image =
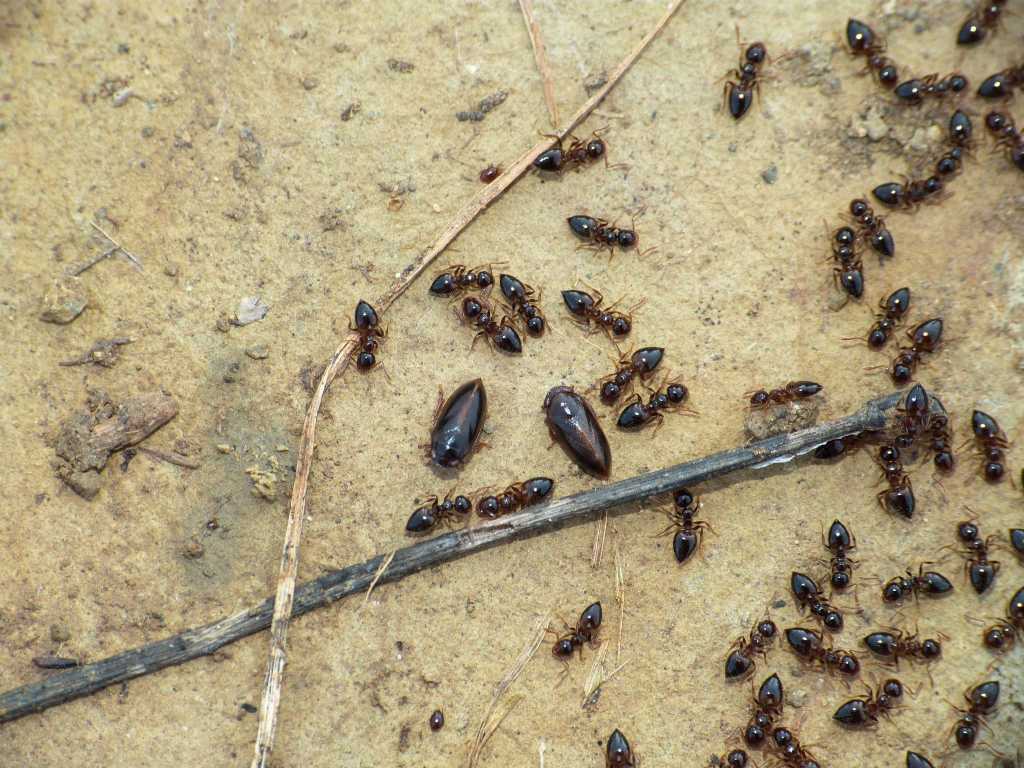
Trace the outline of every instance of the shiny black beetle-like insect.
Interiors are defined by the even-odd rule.
[[[459,466],[469,458],[479,438],[487,414],[487,395],[481,378],[461,384],[443,403],[440,393],[429,444],[429,454],[432,461],[439,466],[450,468]]]
[[[575,392],[571,387],[557,386],[548,391],[543,404],[546,422],[552,439],[560,444],[571,459],[586,472],[600,478],[606,478],[610,474],[612,458],[609,444],[597,417],[590,405],[583,396]]]

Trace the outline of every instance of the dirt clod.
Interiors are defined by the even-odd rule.
[[[88,299],[81,282],[78,278],[70,277],[65,277],[56,281],[43,298],[40,314],[40,319],[45,322],[64,325],[72,322],[88,307]]]

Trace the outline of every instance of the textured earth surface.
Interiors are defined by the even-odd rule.
[[[41,678],[30,659],[50,652],[92,661],[240,610],[273,592],[308,384],[342,337],[357,299],[374,300],[479,187],[478,170],[514,159],[550,126],[520,9],[510,0],[254,3],[13,2],[0,7],[0,436],[6,455],[0,528],[0,679],[5,689]],[[949,339],[917,374],[953,414],[956,446],[967,439],[974,406],[994,414],[1017,445],[1024,420],[1024,177],[991,149],[981,123],[986,106],[970,98],[978,145],[942,203],[887,219],[898,244],[893,260],[864,259],[868,286],[863,304],[841,307],[832,287],[826,235],[850,201],[883,181],[925,174],[941,152],[950,103],[897,108],[840,46],[846,17],[856,14],[887,35],[890,55],[915,74],[963,69],[974,82],[1019,58],[1024,15],[1008,16],[999,35],[968,52],[952,43],[969,5],[957,2],[689,2],[582,130],[606,128],[611,161],[554,179],[525,176],[440,258],[467,264],[495,262],[542,290],[552,332],[513,360],[470,345],[470,332],[418,282],[387,316],[386,375],[349,373],[331,389],[320,429],[299,578],[403,546],[403,521],[423,496],[549,474],[563,495],[594,484],[549,445],[539,406],[551,385],[587,386],[610,370],[612,346],[598,334],[585,339],[566,318],[558,293],[581,280],[631,304],[643,298],[632,340],[667,347],[666,364],[688,384],[699,417],[670,416],[655,437],[610,431],[614,481],[744,441],[744,391],[801,377],[824,383],[819,419],[837,418],[892,387],[885,373],[863,370],[888,359],[858,343],[878,299],[901,284],[913,288],[912,320],[943,315]],[[317,612],[293,623],[274,766],[461,766],[494,689],[546,611],[569,618],[598,598],[605,605],[606,664],[625,664],[588,709],[580,707],[594,652],[562,669],[543,646],[510,692],[522,697],[483,751],[481,766],[602,766],[605,738],[618,726],[650,767],[700,768],[735,744],[748,716],[749,685],[726,685],[720,672],[727,648],[769,606],[781,627],[801,621],[787,589],[791,569],[822,573],[821,530],[839,516],[857,535],[857,597],[836,598],[852,610],[838,644],[856,648],[867,627],[894,624],[950,636],[934,670],[900,665],[915,697],[872,734],[838,730],[830,715],[852,692],[777,647],[757,672],[779,671],[789,691],[788,718],[827,766],[899,766],[908,747],[939,760],[965,687],[995,674],[1005,698],[985,739],[1007,755],[1024,746],[1024,646],[991,670],[974,622],[998,616],[1024,580],[1024,567],[1007,551],[991,594],[974,596],[949,545],[968,504],[988,535],[1024,525],[1021,487],[986,484],[968,447],[955,474],[938,485],[927,462],[911,469],[920,512],[910,525],[878,509],[879,472],[866,451],[831,466],[803,462],[698,488],[712,526],[701,559],[677,568],[656,501],[611,517],[603,561],[591,565],[594,523],[480,554]],[[247,766],[267,651],[264,633],[217,654],[0,727],[2,766]],[[536,2],[562,112],[569,115],[661,16],[662,2]],[[61,427],[100,388],[114,401],[161,390],[176,399],[178,416],[141,444],[199,466],[193,470],[143,452],[111,457],[89,502],[57,479],[55,443]],[[457,477],[430,471],[421,452],[437,392],[480,375],[491,401],[485,449]],[[737,60],[735,24],[745,39],[763,39],[776,60],[751,113],[737,125],[721,108],[721,77]],[[957,587],[953,598],[893,610],[881,604],[877,581],[937,558]],[[563,218],[579,211],[636,223],[646,257],[578,251]],[[94,222],[141,261],[141,270],[118,251],[69,282],[63,277],[110,249]],[[994,757],[982,751],[945,758],[947,766],[991,766]],[[624,606],[616,603],[616,549],[625,574]],[[427,717],[440,706],[448,725],[431,734]],[[1018,477],[1024,454],[1018,444],[1008,455]],[[887,671],[868,662],[865,679],[882,679]]]

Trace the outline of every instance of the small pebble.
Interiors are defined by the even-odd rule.
[[[778,178],[778,169],[776,165],[773,164],[761,172],[761,177],[768,185],[774,184]]]
[[[429,720],[429,724],[432,731],[438,731],[443,728],[445,721],[444,715],[439,708],[432,713]]]

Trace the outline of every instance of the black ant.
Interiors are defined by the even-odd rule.
[[[614,310],[615,303],[606,308],[602,308],[603,295],[594,288],[593,295],[580,290],[573,289],[562,291],[563,301],[577,324],[590,330],[595,324],[611,337],[624,337],[629,334],[632,328],[632,313],[644,303],[643,299],[624,313]]]
[[[756,666],[755,655],[759,655],[767,660],[767,651],[774,642],[778,632],[777,625],[767,616],[757,622],[746,637],[742,636],[735,640],[725,661],[725,675],[726,679],[746,678],[752,674]]]
[[[588,243],[585,247],[597,250],[607,248],[611,257],[616,246],[623,250],[631,249],[638,244],[638,236],[635,229],[620,228],[604,219],[580,214],[568,217],[567,222],[572,232],[580,238]],[[650,248],[645,251],[638,253],[641,258],[657,249]]]
[[[406,532],[416,534],[424,533],[433,529],[440,522],[450,523],[458,515],[467,515],[472,509],[473,503],[467,495],[457,495],[452,499],[450,491],[441,501],[435,494],[426,498],[425,504],[416,509],[410,517],[406,525]]]
[[[492,271],[481,267],[466,268],[463,264],[452,265],[446,270],[436,275],[429,288],[429,292],[434,295],[448,297],[454,296],[464,292],[489,289],[495,283]]]
[[[983,456],[984,462],[982,468],[983,477],[990,482],[999,482],[1005,474],[1005,450],[1009,445],[1005,434],[993,417],[979,410],[975,410],[972,415],[972,428],[975,438],[976,447]]]
[[[748,753],[742,749],[733,749],[724,756],[718,758],[718,764],[727,768],[746,768],[750,763],[750,758]]]
[[[836,518],[830,526],[827,536],[823,535],[823,543],[831,554],[830,563],[830,583],[833,588],[840,591],[846,589],[850,584],[852,572],[857,562],[847,555],[856,548],[856,540],[845,525]]]
[[[685,413],[691,415],[696,415],[695,411],[690,410],[683,405],[689,394],[687,387],[679,381],[672,381],[651,393],[646,404],[639,394],[635,394],[635,400],[624,408],[617,419],[617,426],[624,430],[638,430],[656,421],[655,434],[663,423],[665,411]]]
[[[907,658],[916,662],[930,662],[939,659],[942,653],[942,649],[940,639],[934,638],[928,638],[921,640],[917,632],[909,633],[896,628],[890,628],[887,630],[870,633],[863,638],[863,642],[871,652],[888,663],[898,668],[900,658]],[[944,635],[940,634],[940,638],[948,639]]]
[[[791,590],[800,609],[808,608],[822,623],[829,632],[838,632],[842,630],[844,623],[842,613],[830,604],[814,580],[805,574],[793,571],[791,575]]]
[[[973,135],[973,125],[968,115],[958,108],[951,116],[948,125],[948,136],[950,143],[957,147],[970,147]]]
[[[981,538],[979,527],[976,522],[978,516],[972,513],[970,519],[957,523],[957,536],[962,547],[957,551],[965,558],[965,570],[968,575],[970,582],[977,594],[984,594],[992,585],[1000,568],[1000,562],[989,558],[989,550],[993,543],[998,537],[994,534],[984,539]]]
[[[981,98],[995,99],[1012,98],[1015,87],[1024,85],[1024,65],[1006,68],[986,78],[979,86],[977,93]]]
[[[761,42],[755,42],[744,47],[739,38],[739,31],[736,27],[737,44],[742,52],[738,67],[727,73],[726,77],[732,76],[736,80],[727,80],[723,89],[723,97],[727,104],[732,117],[737,120],[741,119],[748,111],[753,101],[753,93],[756,89],[760,95],[761,67],[768,58],[765,45]]]
[[[522,340],[515,328],[510,322],[507,316],[503,317],[500,323],[494,319],[494,314],[489,303],[480,296],[468,296],[463,301],[459,315],[461,320],[474,326],[479,329],[473,340],[474,345],[479,338],[484,337],[496,349],[512,354],[522,354]]]
[[[750,406],[753,409],[767,408],[772,405],[779,405],[812,396],[822,390],[823,386],[817,383],[809,381],[791,381],[783,387],[770,390],[761,389],[748,393]]]
[[[862,438],[862,434],[855,434],[838,438],[834,438],[819,446],[815,449],[814,456],[819,459],[828,460],[834,459],[852,452],[857,446]]]
[[[981,0],[978,5],[964,21],[957,34],[957,44],[963,46],[975,44],[984,39],[989,30],[995,29],[1000,17],[1005,0]]]
[[[943,330],[943,320],[939,318],[930,318],[907,331],[907,335],[911,340],[912,344],[908,347],[904,346],[900,348],[896,356],[889,367],[889,374],[896,385],[904,384],[910,381],[917,366],[922,361],[924,353],[934,353],[941,341]]]
[[[515,313],[522,317],[527,333],[534,338],[543,335],[546,328],[546,321],[540,308],[534,298],[534,289],[510,274],[501,274],[499,280],[500,289]]]
[[[663,359],[664,353],[664,348],[658,347],[645,347],[622,357],[617,364],[617,371],[599,380],[600,400],[607,405],[612,405],[616,403],[622,394],[632,383],[635,377],[644,382],[651,377]]]
[[[863,239],[867,239],[874,250],[884,257],[891,257],[895,255],[895,241],[890,232],[886,227],[884,218],[876,216],[870,205],[864,199],[858,198],[851,201],[849,210],[859,228],[858,236]]]
[[[894,182],[887,182],[877,186],[872,191],[872,195],[881,203],[891,208],[901,208],[908,211],[915,209],[922,203],[937,201],[945,186],[941,176],[934,175],[922,180],[914,180],[906,183]]]
[[[674,508],[667,513],[671,522],[658,536],[676,530],[673,539],[673,549],[676,560],[681,564],[685,562],[701,548],[703,530],[713,530],[708,522],[694,520],[701,506],[699,499],[695,499],[686,488],[675,491],[673,499]]]
[[[379,318],[375,309],[364,300],[359,300],[354,315],[355,325],[349,328],[358,334],[359,340],[358,346],[354,351],[354,358],[357,369],[364,372],[370,371],[379,365],[375,354],[386,336],[386,332],[379,328]]]
[[[933,462],[937,470],[947,474],[953,471],[955,464],[955,459],[952,446],[952,435],[949,416],[941,401],[932,396],[932,411],[929,422],[928,430],[931,440],[930,447],[934,455]]]
[[[1012,648],[1018,638],[1018,634],[1024,633],[1024,586],[1009,599],[1006,611],[1006,618],[998,620],[995,624],[985,630],[983,634],[983,643],[991,650],[999,652]]]
[[[904,692],[904,686],[900,681],[894,678],[889,678],[875,691],[867,686],[867,697],[863,699],[856,698],[848,701],[841,705],[833,715],[833,719],[845,726],[854,727],[869,727],[877,725],[880,715],[888,716],[891,710],[896,707]]]
[[[866,24],[858,20],[849,18],[846,29],[846,40],[851,54],[865,56],[868,68],[881,85],[888,88],[894,87],[899,79],[898,70],[894,62],[883,55],[886,47],[883,39],[879,36]]]
[[[763,749],[771,728],[776,718],[781,716],[784,708],[784,687],[777,674],[773,674],[764,680],[753,698],[755,710],[744,732],[743,737],[747,746],[757,749]]]
[[[922,104],[928,97],[941,98],[951,93],[957,93],[966,89],[969,84],[968,80],[963,74],[956,72],[940,78],[938,74],[931,74],[921,78],[913,78],[898,84],[894,90],[894,94],[898,99],[907,104],[916,106]]]
[[[894,445],[900,448],[910,448],[927,430],[930,424],[930,397],[923,385],[916,384],[907,391],[903,403],[898,406],[896,410],[894,429],[895,433]]]
[[[479,172],[479,180],[484,184],[489,184],[495,180],[504,171],[499,165],[491,164]]]
[[[878,493],[876,498],[880,506],[889,513],[896,514],[908,519],[912,519],[915,509],[916,503],[910,478],[904,471],[900,458],[899,449],[894,445],[885,445],[880,447],[878,462],[882,470],[884,479],[889,483],[889,488]]]
[[[639,758],[635,756],[627,739],[620,730],[615,729],[608,739],[606,750],[606,768],[635,768],[639,763]]]
[[[977,746],[983,746],[997,756],[1002,754],[986,743],[976,743],[982,726],[987,726],[982,715],[988,715],[994,710],[999,700],[1000,686],[999,681],[986,681],[969,689],[964,695],[968,703],[968,710],[954,707],[960,714],[952,729],[953,736],[958,747],[963,750],[971,749]]]
[[[875,315],[875,321],[869,330],[866,340],[868,346],[875,349],[883,347],[887,342],[892,332],[901,321],[909,309],[911,301],[911,292],[907,286],[894,291],[886,297],[879,300],[879,306],[882,311]]]
[[[1012,528],[1008,530],[1008,536],[1010,545],[1019,557],[1024,557],[1024,528]]]
[[[820,764],[811,754],[808,750],[801,745],[796,736],[789,728],[779,726],[774,728],[772,732],[772,748],[781,764],[790,768],[820,768]]]
[[[561,172],[573,165],[582,166],[603,157],[607,166],[607,143],[596,130],[590,139],[582,140],[572,135],[572,140],[567,150],[563,146],[562,140],[556,137],[557,141],[555,146],[541,153],[533,162],[533,166],[539,170],[551,172]]]
[[[1012,116],[997,112],[991,112],[986,115],[986,126],[996,139],[997,147],[1003,147],[1012,163],[1020,170],[1024,172],[1024,133],[1017,130]]]
[[[486,495],[479,499],[476,504],[477,514],[481,517],[492,518],[511,513],[542,502],[549,496],[554,486],[554,480],[544,477],[536,477],[522,482],[510,485],[503,491],[496,495]]]
[[[908,750],[906,754],[906,768],[934,768],[934,765],[926,758],[921,754]]]
[[[860,670],[860,663],[856,655],[851,651],[831,647],[824,644],[822,634],[815,630],[798,627],[793,627],[785,630],[787,642],[794,653],[809,662],[820,664],[830,675],[834,670],[849,678],[856,677]]]
[[[574,628],[566,624],[567,633],[558,636],[552,650],[554,656],[565,662],[578,650],[582,657],[582,645],[587,642],[593,648],[598,646],[601,642],[595,637],[602,621],[602,608],[600,602],[594,602],[582,612]]]
[[[845,226],[839,228],[832,233],[832,257],[836,264],[833,270],[834,281],[848,294],[854,298],[860,298],[863,294],[864,287],[863,266],[860,258],[856,252],[857,235],[851,227]]]
[[[916,576],[908,569],[905,576],[895,577],[887,582],[882,589],[883,600],[887,603],[892,603],[900,601],[912,595],[917,599],[921,594],[932,598],[946,596],[953,591],[953,586],[949,579],[936,571],[924,571],[925,563],[921,563]]]

